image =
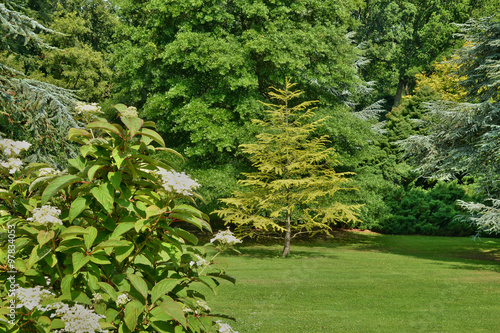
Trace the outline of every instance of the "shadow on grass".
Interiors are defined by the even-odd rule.
[[[448,265],[454,269],[479,270],[488,270],[500,273],[500,238],[486,238],[476,239],[465,237],[452,237],[393,235],[385,235],[370,233],[339,230],[334,232],[334,237],[321,237],[298,239],[292,241],[292,249],[289,258],[303,258],[324,257],[335,258],[335,250],[341,250],[388,253],[437,261]],[[280,258],[282,244],[277,241],[271,242],[260,242],[250,241],[240,248],[242,255],[255,258]],[[324,249],[331,249],[334,251],[324,251]]]

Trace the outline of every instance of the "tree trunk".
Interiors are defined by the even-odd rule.
[[[291,220],[290,213],[287,209],[286,220],[286,225],[285,242],[282,254],[282,258],[286,258],[287,256],[290,252],[291,230]]]
[[[394,100],[394,104],[393,107],[397,107],[399,104],[400,103],[403,92],[403,90],[405,86],[405,82],[401,79],[399,81],[397,90],[396,95]]]

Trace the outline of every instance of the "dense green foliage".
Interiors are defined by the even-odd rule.
[[[463,187],[459,186],[456,182],[449,183],[439,182],[435,186],[428,190],[417,187],[413,187],[408,190],[401,188],[395,191],[388,196],[385,201],[391,211],[379,224],[371,228],[372,230],[389,234],[411,234],[449,236],[468,236],[474,234],[476,229],[470,222],[456,219],[456,216],[463,213],[457,205],[456,200],[470,200]]]
[[[181,221],[211,232],[206,215],[187,203],[196,196],[194,192],[199,185],[185,175],[172,171],[167,161],[153,158],[152,154],[158,150],[178,154],[167,148],[152,122],[146,122],[134,115],[134,110],[119,104],[120,124],[112,124],[101,118],[87,125],[86,130],[72,128],[69,132],[70,139],[81,144],[79,157],[69,161],[70,166],[61,173],[43,164],[33,164],[9,170],[2,166],[0,182],[0,223],[2,227],[0,252],[3,308],[13,302],[21,306],[13,318],[0,317],[0,324],[5,332],[48,332],[57,329],[74,332],[84,329],[100,332],[102,328],[124,332],[210,332],[217,326],[204,299],[204,293],[192,288],[193,284],[205,285],[214,292],[220,278],[235,281],[220,268],[213,266],[204,249],[194,246],[198,244],[197,237],[177,226]],[[2,141],[4,156],[13,156],[8,142]],[[230,243],[219,237],[220,250],[227,249]],[[16,271],[14,282],[9,279],[9,271]],[[13,283],[21,286],[15,297]],[[43,295],[36,288],[46,289]]]

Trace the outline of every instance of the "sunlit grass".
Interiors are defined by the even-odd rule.
[[[281,246],[277,245],[249,245],[240,247],[242,256],[224,255],[217,262],[228,266],[228,272],[237,278],[237,284],[222,283],[218,295],[209,297],[209,302],[214,310],[234,316],[237,320],[232,326],[241,333],[252,332],[278,333],[333,332],[500,332],[500,239],[483,239],[410,236],[394,236],[358,233],[340,233],[339,237],[314,243],[304,243],[293,246],[290,259],[279,259]]]

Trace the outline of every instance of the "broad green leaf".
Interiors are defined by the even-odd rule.
[[[122,222],[124,223],[119,223],[116,227],[111,237],[109,238],[116,239],[121,235],[134,228],[134,222]]]
[[[160,304],[159,308],[166,314],[170,316],[183,325],[183,327],[186,327],[187,323],[184,313],[180,304],[170,299],[166,299]]]
[[[86,264],[90,261],[91,257],[79,252],[76,252],[72,254],[73,274],[75,274]]]
[[[104,165],[94,165],[88,170],[87,174],[90,182],[91,181],[92,182],[94,178],[96,172],[100,169],[106,166]]]
[[[65,322],[60,319],[56,318],[55,317],[52,321],[51,325],[50,327],[51,331],[61,329],[65,327],[66,326]]]
[[[62,280],[61,285],[61,291],[64,293],[68,293],[71,291],[74,279],[73,275],[69,274],[70,275],[66,275]]]
[[[54,254],[56,253],[50,253],[50,254],[44,257],[44,259],[50,267],[54,267],[58,264],[58,260],[56,255]],[[17,270],[20,270],[18,265],[17,267],[16,265]]]
[[[156,216],[163,214],[166,210],[166,208],[161,209],[155,205],[150,205],[152,206],[148,206],[145,211],[146,213],[146,217],[147,219],[151,217]]]
[[[109,284],[104,282],[98,282],[98,284],[101,288],[103,290],[110,296],[113,301],[116,301],[118,295],[114,288]]]
[[[196,246],[198,242],[198,238],[185,230],[180,228],[176,228],[172,229],[172,231],[179,236],[188,241],[192,244]]]
[[[124,319],[126,326],[130,329],[133,333],[136,327],[138,318],[142,312],[143,306],[141,303],[135,300],[133,300],[126,304],[125,309],[125,314]]]
[[[37,236],[37,240],[39,244],[40,247],[49,241],[54,238],[55,234],[56,233],[52,230],[47,230],[49,231],[44,230],[40,230]]]
[[[88,233],[87,229],[77,226],[70,226],[64,230],[59,234],[59,238],[64,238],[70,236],[79,235],[83,235],[88,234]]]
[[[102,183],[99,187],[95,187],[91,189],[91,193],[96,199],[104,208],[108,213],[112,213],[114,206],[113,207],[114,199],[114,189],[112,185],[108,183]]]
[[[85,245],[87,250],[90,250],[98,234],[98,232],[96,228],[91,226],[86,229],[87,230],[87,234],[84,235],[84,239]]]
[[[106,265],[111,264],[111,263],[108,258],[104,255],[97,254],[93,254],[91,257],[91,262],[95,263],[98,265]]]
[[[165,143],[163,139],[160,134],[159,135],[156,131],[146,128],[142,128],[142,130],[137,134],[141,134],[148,137],[152,139],[156,142],[162,146],[160,147],[165,147]]]
[[[115,161],[117,165],[117,168],[120,169],[123,163],[129,155],[125,152],[119,149],[121,148],[117,147],[112,151],[112,156]]]
[[[43,246],[40,248],[36,245],[32,250],[32,251],[27,264],[27,268],[28,270],[32,268],[34,264],[41,260],[42,259],[50,253],[51,253],[52,249],[52,248],[47,246]]]
[[[130,241],[128,246],[120,247],[116,247],[115,250],[116,260],[120,263],[128,257],[134,251],[135,247],[133,243],[131,242]]]
[[[90,129],[99,129],[119,135],[121,135],[122,136],[120,132],[114,125],[109,123],[105,121],[96,121],[89,123],[86,127]]]
[[[120,118],[125,125],[129,130],[129,138],[131,138],[136,135],[139,130],[142,126],[143,122],[143,120],[139,118],[127,118],[122,116]]]
[[[150,321],[151,325],[157,332],[162,333],[175,333],[174,326],[156,316],[153,316]]]
[[[111,239],[102,242],[93,249],[95,250],[103,248],[109,248],[129,246],[129,242],[124,240],[119,240]]]
[[[85,209],[87,205],[87,199],[84,197],[77,197],[71,204],[68,217],[69,221],[70,222],[71,222],[82,213]]]
[[[88,296],[85,293],[76,291],[71,291],[73,292],[68,292],[64,293],[59,297],[56,299],[62,301],[67,300],[87,305],[92,305],[92,303]]]
[[[109,172],[107,177],[115,189],[115,190],[120,191],[120,185],[122,178],[121,173],[117,172]]]
[[[83,142],[80,137],[84,137],[88,139],[92,138],[92,134],[85,130],[84,129],[70,128],[68,132],[68,140],[73,141],[79,142]]]
[[[43,205],[47,204],[50,199],[60,190],[76,182],[81,181],[81,177],[80,177],[73,175],[64,175],[53,180],[46,188],[42,194],[41,201],[42,205]]]
[[[145,301],[147,299],[148,291],[148,287],[146,283],[141,277],[134,274],[128,273],[127,276],[129,280],[137,291],[143,296]]]
[[[215,277],[226,280],[234,284],[236,284],[236,278],[230,275],[224,274],[210,273],[208,273],[205,275]]]
[[[151,301],[152,303],[156,302],[159,298],[163,296],[167,293],[171,291],[180,281],[177,279],[166,278],[157,283],[152,289],[151,292]]]
[[[189,213],[177,212],[178,213],[173,213],[169,214],[169,218],[171,218],[187,222],[194,225],[200,229],[201,230],[205,229],[211,232],[211,228],[209,224],[205,221],[204,220],[190,214]]]

